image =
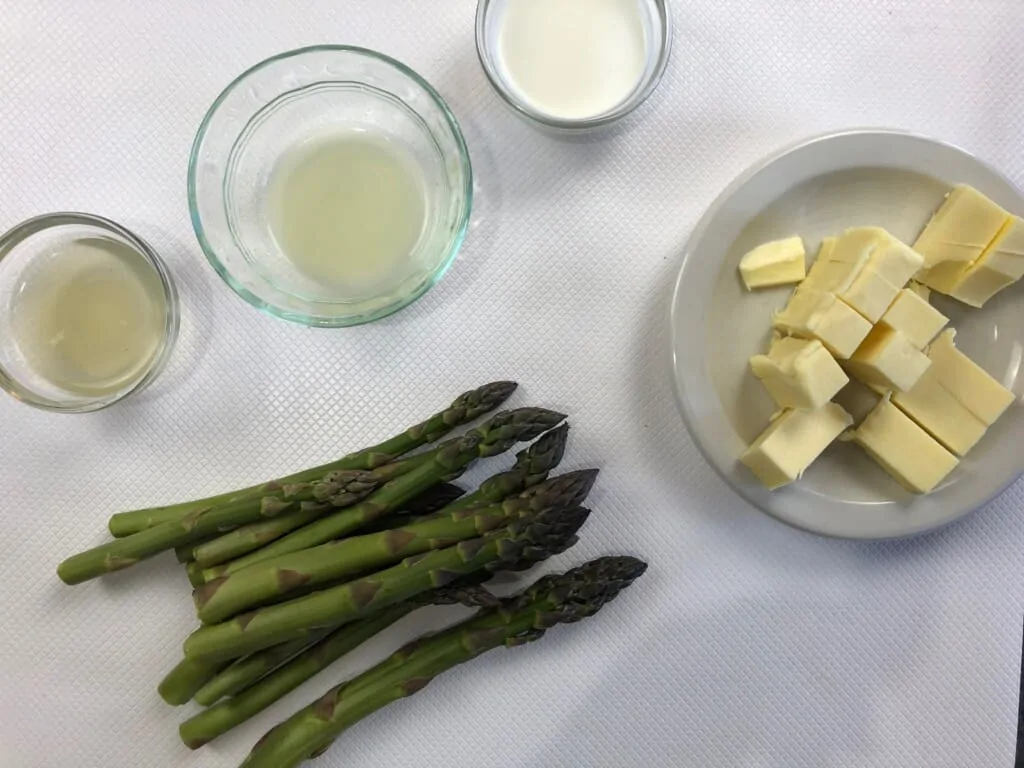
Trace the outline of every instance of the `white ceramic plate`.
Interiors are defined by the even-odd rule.
[[[745,252],[763,242],[800,234],[813,256],[822,238],[856,225],[879,225],[911,244],[954,183],[971,184],[1014,213],[1024,214],[1024,199],[1011,182],[967,152],[936,141],[899,132],[858,130],[818,137],[786,149],[753,167],[727,188],[706,213],[687,244],[671,307],[671,338],[676,396],[683,418],[704,456],[738,493],[770,515],[805,530],[837,537],[879,539],[922,533],[958,519],[997,495],[1024,471],[1024,411],[1019,400],[936,492],[921,498],[908,493],[854,444],[834,444],[796,484],[770,494],[737,460],[746,447],[766,426],[775,405],[747,368],[749,357],[764,350],[770,337],[770,315],[786,303],[792,286],[748,293],[738,277],[738,263]],[[982,309],[973,309],[935,294],[933,302],[958,330],[958,346],[1020,397],[1024,390],[1021,360],[1024,349],[1024,283],[1005,290]],[[871,396],[851,385],[839,398],[859,419],[873,403]]]

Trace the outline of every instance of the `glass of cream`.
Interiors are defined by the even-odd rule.
[[[498,94],[520,116],[544,128],[572,132],[591,130],[613,123],[635,110],[656,89],[669,59],[672,39],[671,19],[665,0],[478,0],[476,34],[478,54],[485,73]]]
[[[177,335],[179,320],[177,295],[169,273],[156,252],[138,236],[110,220],[82,213],[53,213],[27,220],[0,236],[0,376],[0,386],[15,398],[36,407],[59,412],[87,412],[104,408],[146,387],[163,369]]]

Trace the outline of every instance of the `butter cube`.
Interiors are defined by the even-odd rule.
[[[812,288],[821,292],[843,293],[850,287],[870,260],[875,244],[875,236],[866,237],[866,233],[856,233],[852,236],[840,238],[826,238],[823,242],[817,257],[801,287]]]
[[[792,335],[819,340],[837,359],[847,359],[853,354],[870,332],[871,324],[858,313],[832,294],[819,291],[807,286],[805,281],[794,293],[785,309],[774,316],[773,323],[775,328]]]
[[[928,345],[948,323],[948,319],[910,288],[902,290],[882,317],[881,322],[888,327],[903,334],[917,349],[922,349]]]
[[[800,237],[794,237],[764,244],[744,255],[739,266],[741,276],[748,290],[801,282],[806,274],[804,243]]]
[[[1024,277],[1024,220],[1018,217],[1011,217],[1004,227],[975,263],[966,270],[958,282],[948,293],[953,297],[971,306],[981,307],[998,292]]]
[[[930,493],[958,464],[959,460],[885,397],[853,434],[854,441],[861,446],[891,475],[906,488],[915,493]]]
[[[978,260],[984,251],[1004,227],[1010,216],[1007,212],[973,187],[962,185],[954,188],[915,243],[913,248],[925,258],[924,268],[918,276],[919,281],[943,293],[952,291],[972,264]]]
[[[781,338],[773,343],[767,355],[759,355],[752,358],[750,364],[754,375],[759,378],[780,408],[815,410],[831,400],[849,381],[842,369],[820,341],[794,338]]]
[[[968,410],[988,427],[994,424],[1015,400],[1016,396],[955,347],[955,330],[951,329],[941,334],[932,344],[928,351],[938,381],[948,391]]]
[[[933,365],[908,392],[897,392],[892,395],[892,402],[949,450],[960,456],[965,456],[981,439],[987,431],[987,425],[975,416],[941,384],[937,368]]]
[[[848,372],[867,385],[881,389],[906,391],[912,388],[932,363],[928,356],[914,346],[904,334],[879,323],[860,347],[845,365]]]
[[[846,286],[835,290],[837,295],[873,323],[878,322],[895,298],[897,294],[923,265],[923,257],[883,229],[875,227],[849,229],[838,241],[831,256],[832,260],[850,259],[854,263],[861,263],[867,254],[867,261],[853,280]]]
[[[849,414],[835,403],[829,403],[815,411],[787,410],[777,415],[767,429],[742,456],[740,461],[750,469],[767,488],[773,490],[795,481],[853,421]]]
[[[927,302],[930,301],[931,295],[931,289],[924,285],[914,280],[910,280],[906,288],[912,291]]]

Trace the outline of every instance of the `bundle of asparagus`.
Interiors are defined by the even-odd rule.
[[[551,625],[586,618],[643,572],[645,565],[631,558],[603,558],[559,577],[548,577],[514,599],[498,600],[483,585],[497,571],[522,571],[572,546],[590,511],[583,506],[598,473],[593,469],[548,477],[562,460],[568,433],[564,415],[536,407],[500,412],[466,434],[426,448],[458,427],[498,408],[515,390],[514,382],[496,382],[463,394],[446,409],[394,438],[338,460],[270,482],[196,501],[115,514],[108,524],[114,540],[61,562],[57,575],[73,585],[132,565],[172,548],[187,570],[200,625],[184,642],[185,657],[160,683],[159,694],[173,706],[193,700],[208,708],[180,725],[181,739],[195,749],[255,715],[338,659],[421,606],[458,603],[482,609],[473,619],[411,646],[328,695],[267,735],[255,748],[245,765],[293,766],[325,749],[342,730],[394,699],[418,690],[429,678],[490,648],[535,640]],[[492,476],[470,494],[451,484],[477,460],[500,455],[517,443],[532,441],[508,470]]]

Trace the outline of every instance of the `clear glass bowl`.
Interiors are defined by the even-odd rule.
[[[465,236],[472,204],[472,172],[468,152],[458,124],[439,94],[423,79],[401,63],[373,51],[345,46],[318,46],[280,54],[250,68],[229,85],[208,110],[196,136],[188,169],[188,199],[195,233],[210,263],[230,287],[250,304],[276,316],[309,326],[342,327],[374,321],[400,310],[420,297],[445,275]],[[409,259],[409,269],[370,296],[313,281],[297,269],[281,251],[273,235],[266,210],[268,184],[277,163],[292,148],[338,131],[368,131],[402,147],[419,165],[426,183],[426,223]]]
[[[69,413],[89,412],[105,408],[147,387],[165,367],[177,337],[180,317],[177,293],[169,272],[157,253],[141,238],[113,221],[85,213],[63,212],[43,215],[27,220],[0,236],[0,341],[0,387],[22,402],[46,410]],[[15,295],[24,289],[33,269],[38,268],[54,253],[56,246],[70,242],[89,240],[111,241],[119,247],[120,255],[133,259],[132,269],[144,275],[162,294],[162,333],[146,363],[116,390],[93,395],[69,391],[43,377],[29,362],[17,342],[13,322]]]
[[[479,60],[489,81],[502,100],[517,114],[532,124],[556,133],[571,134],[588,132],[614,123],[633,112],[654,92],[661,80],[671,55],[673,35],[672,21],[666,0],[637,0],[646,34],[646,64],[640,79],[631,93],[615,107],[601,114],[579,119],[566,119],[544,113],[522,98],[503,73],[498,54],[498,14],[494,12],[504,0],[478,0],[476,19],[476,44]]]

